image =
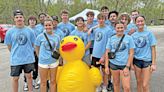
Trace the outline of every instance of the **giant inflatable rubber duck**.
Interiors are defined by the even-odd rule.
[[[57,86],[57,92],[94,92],[96,91],[96,87],[100,85],[102,80],[101,74],[99,70],[98,69],[94,67],[90,68],[87,65],[87,64],[82,61],[82,57],[84,56],[85,51],[85,47],[83,41],[77,36],[67,36],[60,42],[60,46],[59,50],[62,57],[66,62],[66,63],[62,68],[58,75]]]

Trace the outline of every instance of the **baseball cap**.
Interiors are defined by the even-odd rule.
[[[20,10],[15,10],[13,13],[14,16],[19,15],[23,15],[23,12]]]
[[[58,16],[51,16],[53,20],[59,21],[58,20]]]

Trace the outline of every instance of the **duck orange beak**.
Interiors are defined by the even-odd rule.
[[[77,48],[77,44],[70,42],[66,43],[66,44],[62,46],[62,51],[69,51],[75,48],[76,46]]]

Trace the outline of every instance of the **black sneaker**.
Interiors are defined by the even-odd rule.
[[[109,91],[113,91],[113,84],[111,83],[109,83],[107,89]]]

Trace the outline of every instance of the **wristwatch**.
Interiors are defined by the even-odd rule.
[[[130,71],[130,66],[126,66],[126,69],[127,67]]]

